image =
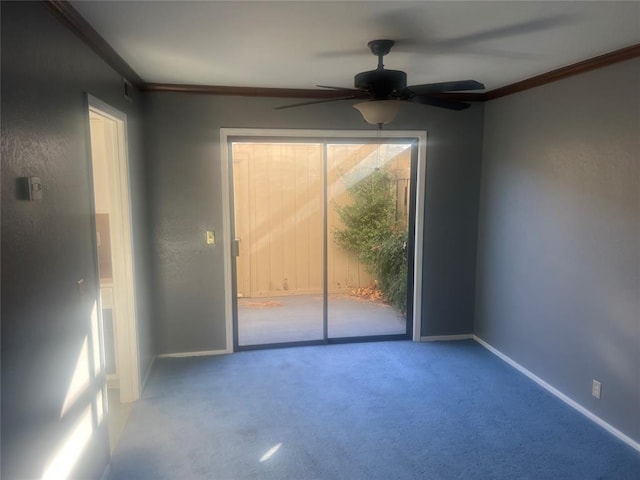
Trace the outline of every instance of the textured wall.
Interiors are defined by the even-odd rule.
[[[219,128],[224,127],[343,129],[370,129],[347,101],[274,112],[274,106],[290,103],[287,99],[200,96],[180,94],[149,94],[146,99],[147,155],[154,242],[155,289],[157,309],[156,325],[158,353],[224,349],[225,341],[223,258],[221,244],[212,249],[203,244],[203,232],[207,227],[222,232]],[[392,125],[393,129],[426,130],[428,135],[424,262],[424,282],[422,335],[468,333],[472,332],[477,214],[482,134],[483,107],[478,105],[465,112],[452,112],[408,104]]]
[[[640,59],[622,63],[487,103],[486,109],[477,277],[476,334],[635,440],[640,441],[640,98]],[[598,401],[591,396],[592,378],[602,381],[602,398]]]
[[[77,364],[90,379],[87,364],[91,362],[91,342],[83,349],[83,341],[91,339],[91,310],[97,296],[91,213],[91,183],[88,137],[88,117],[84,96],[87,91],[128,114],[135,246],[139,295],[138,299],[142,368],[148,367],[152,352],[148,323],[147,286],[146,228],[139,226],[146,221],[140,119],[140,97],[135,97],[133,105],[122,98],[122,79],[85,46],[39,2],[2,3],[2,117],[2,313],[2,478],[41,478],[47,463],[91,404],[96,412],[95,398],[104,378],[94,378],[80,390],[80,395],[63,408]],[[108,444],[104,423],[98,427],[96,416],[88,445],[83,450],[74,478],[94,478],[100,475],[107,462]],[[17,189],[18,177],[39,176],[43,182],[44,199],[38,203],[19,199]],[[75,283],[82,278],[85,285],[85,296],[80,297]]]

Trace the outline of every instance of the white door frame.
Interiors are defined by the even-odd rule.
[[[116,162],[108,165],[108,175],[113,181],[109,188],[109,199],[112,209],[110,213],[111,219],[112,251],[114,320],[116,327],[116,349],[121,403],[127,403],[137,400],[140,395],[140,383],[136,312],[135,279],[131,213],[127,131],[127,115],[123,113],[87,93],[88,113],[92,112],[115,122],[116,126]],[[104,370],[104,355],[101,356]]]
[[[223,245],[225,292],[226,352],[230,354],[233,350],[233,324],[232,271],[231,202],[230,154],[228,146],[229,137],[300,137],[324,139],[333,138],[413,138],[418,139],[417,181],[416,186],[414,275],[413,304],[413,328],[412,337],[413,341],[420,341],[420,333],[422,305],[422,271],[425,185],[426,181],[426,131],[405,130],[401,131],[386,130],[382,132],[375,130],[323,130],[220,128],[221,160],[220,164],[222,185],[221,191],[223,215]]]

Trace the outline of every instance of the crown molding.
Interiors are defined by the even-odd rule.
[[[488,101],[506,96],[534,88],[576,75],[624,61],[632,59],[640,56],[640,44],[636,44],[631,46],[617,50],[557,69],[496,89],[483,93],[484,101]]]
[[[87,45],[115,70],[137,87],[141,87],[145,82],[135,71],[106,41],[80,14],[69,2],[62,0],[43,0],[46,7],[64,24],[72,31]]]

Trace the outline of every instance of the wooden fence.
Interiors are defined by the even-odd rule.
[[[274,143],[234,143],[233,148],[233,176],[236,238],[240,240],[237,262],[237,284],[239,296],[254,297],[322,293],[323,249],[323,146],[318,144]],[[344,250],[333,242],[333,232],[342,226],[334,207],[349,203],[348,187],[378,168],[383,169],[393,175],[396,180],[397,216],[406,225],[410,161],[410,149],[388,148],[390,145],[362,144],[332,145],[327,146],[327,276],[329,293],[346,293],[355,288],[369,286],[374,280],[353,254]]]

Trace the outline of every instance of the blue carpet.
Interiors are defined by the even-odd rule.
[[[437,343],[391,342],[292,348],[238,353],[228,356],[157,360],[142,398],[135,406],[112,460],[112,479],[522,479],[640,479],[640,454],[591,422],[472,341]]]

